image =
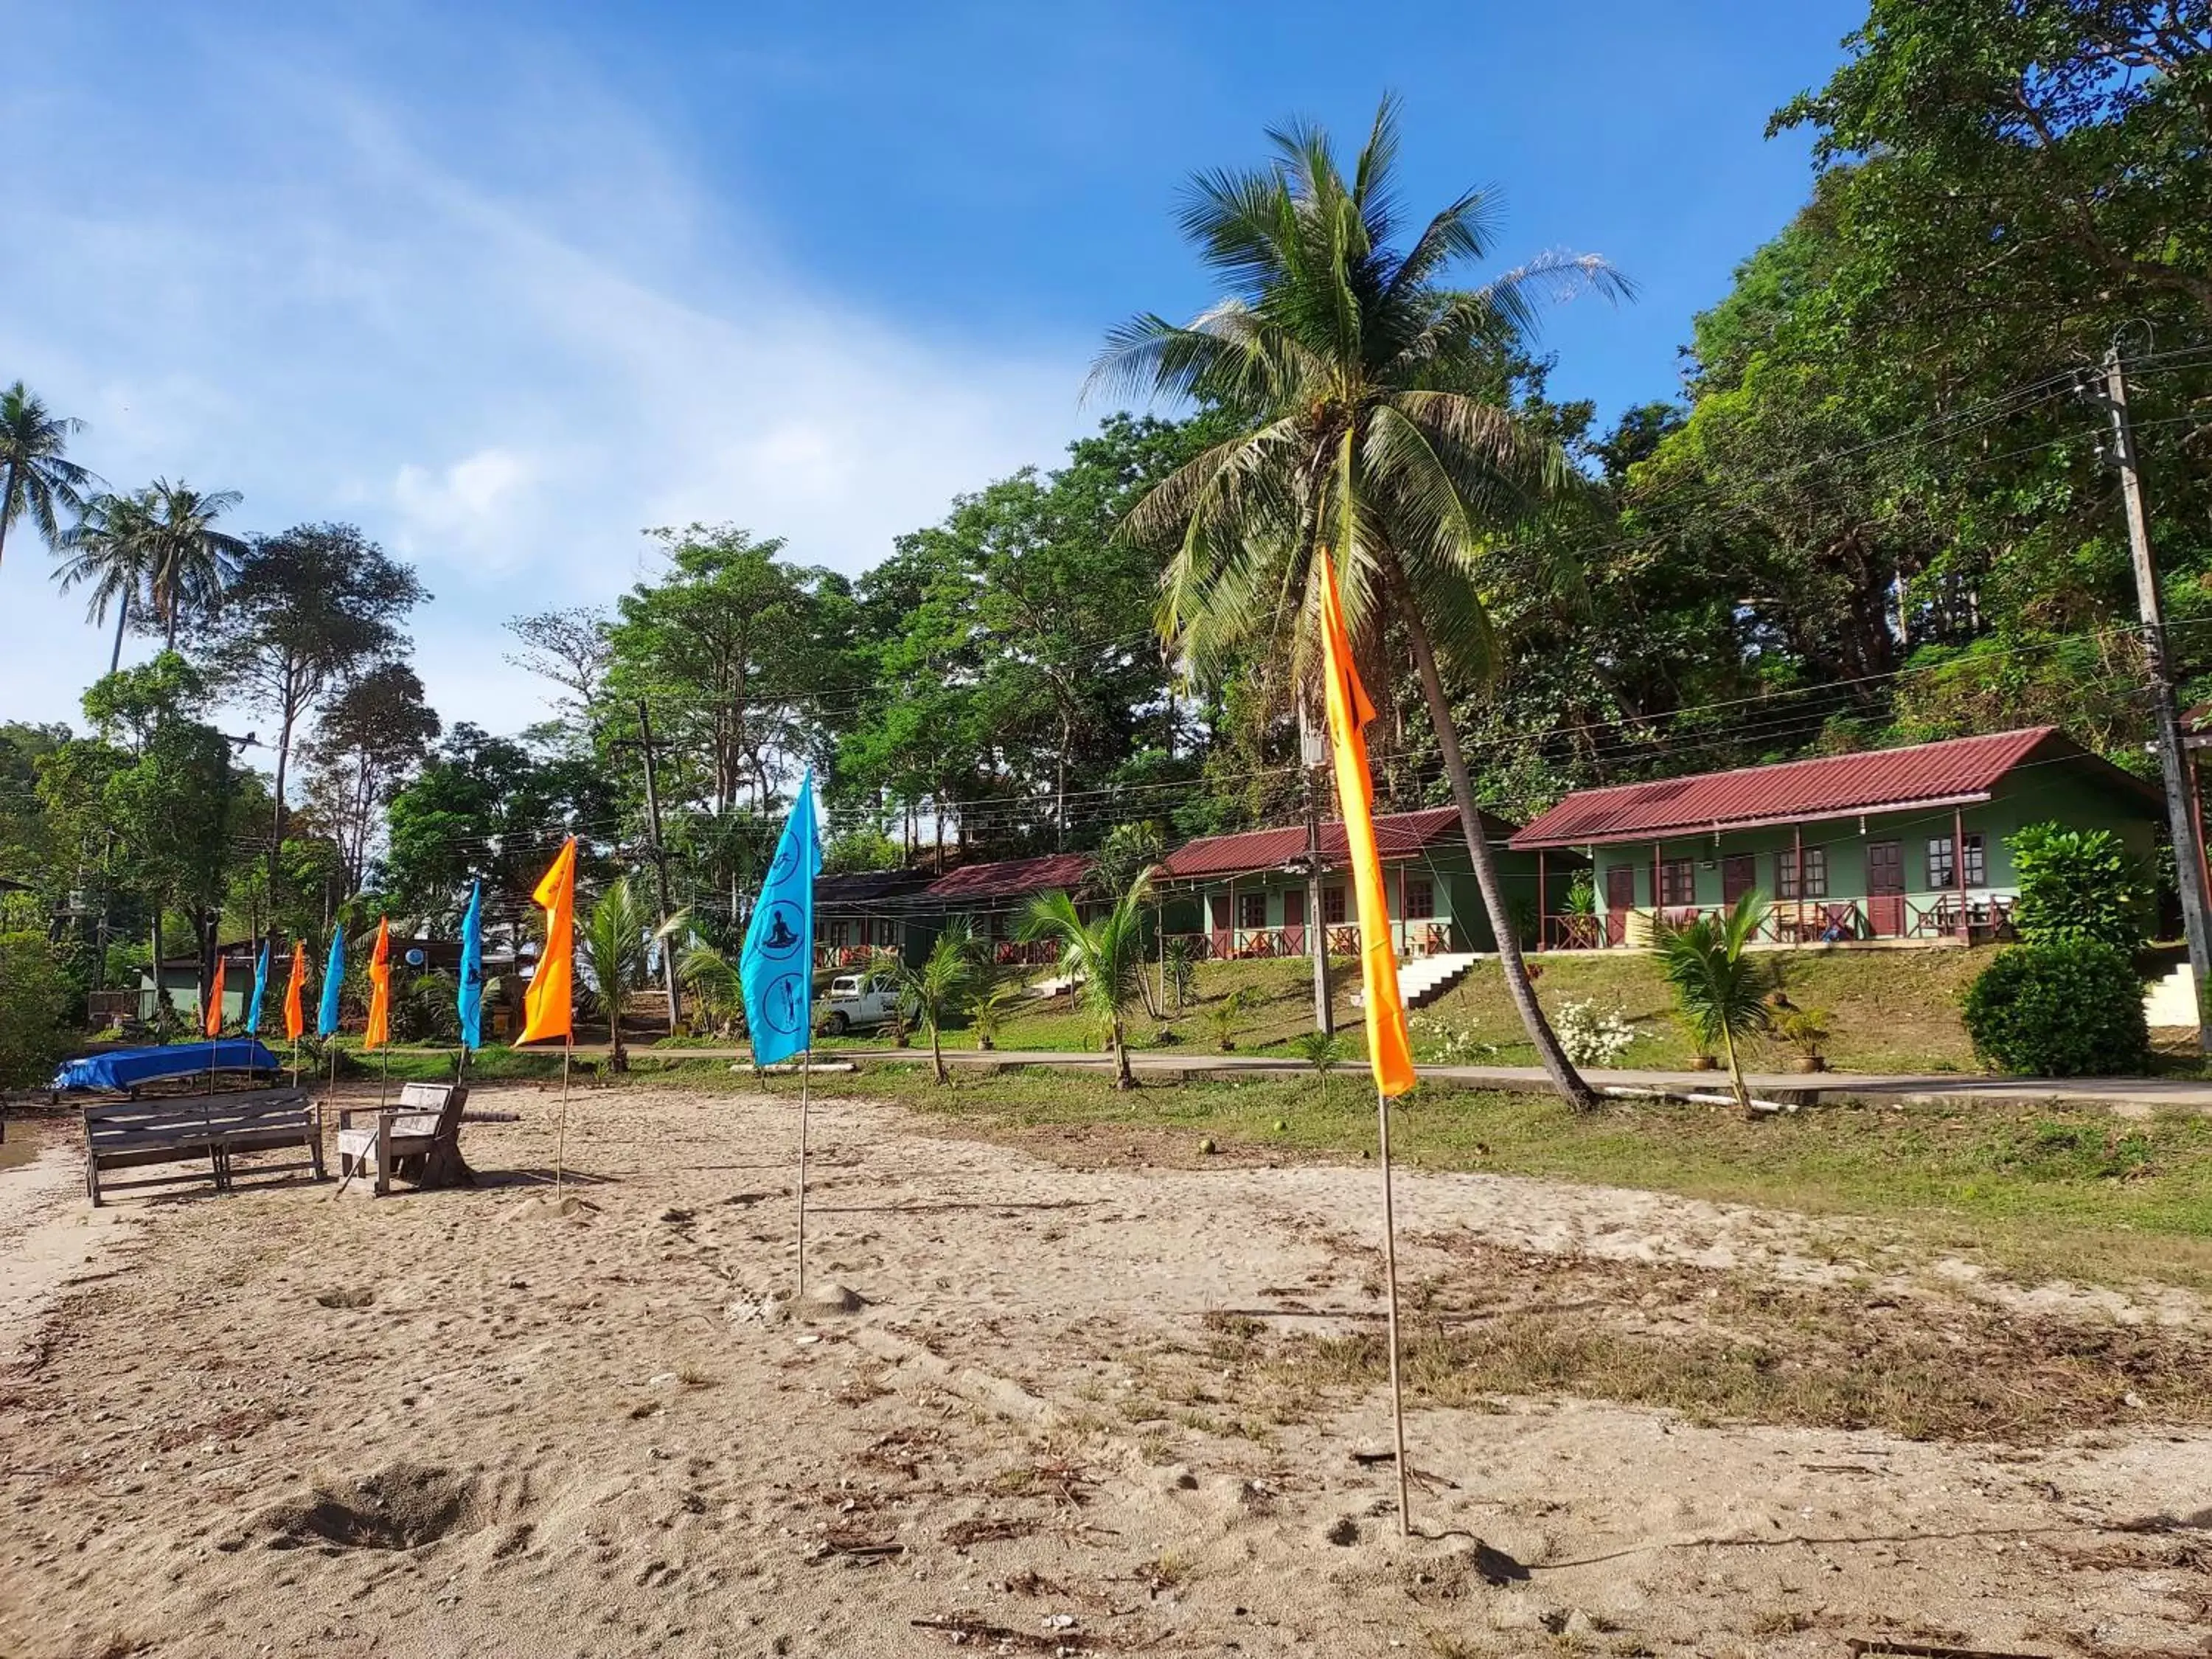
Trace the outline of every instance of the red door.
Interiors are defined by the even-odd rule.
[[[1744,894],[1752,890],[1757,884],[1755,856],[1748,855],[1724,857],[1722,861],[1723,902],[1732,908]]]
[[[1285,890],[1283,902],[1285,953],[1291,955],[1304,954],[1309,948],[1304,934],[1306,894],[1303,888],[1292,888]]]
[[[1875,937],[1899,937],[1905,933],[1905,884],[1902,844],[1895,840],[1867,844],[1868,927]]]
[[[1618,865],[1607,869],[1606,879],[1606,942],[1612,946],[1625,943],[1627,913],[1635,908],[1635,870],[1632,865]]]
[[[1209,955],[1216,959],[1224,957],[1231,953],[1231,912],[1230,897],[1224,892],[1209,896],[1211,929]]]

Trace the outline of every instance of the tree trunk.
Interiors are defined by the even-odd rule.
[[[930,1025],[930,1048],[935,1080],[940,1085],[947,1085],[951,1082],[950,1075],[942,1054],[939,1028],[933,1019]]]
[[[1110,1021],[1109,1027],[1116,1073],[1115,1087],[1121,1091],[1137,1088],[1126,1047],[1122,1023],[1118,1017]]]
[[[279,866],[284,825],[286,776],[295,717],[289,701],[281,724],[276,750],[272,809],[272,839],[268,858],[267,883],[270,934],[274,935],[278,902]]]
[[[118,623],[112,651],[109,673],[112,675],[119,670],[119,659],[131,598],[131,589],[125,588],[118,609]]]
[[[157,896],[152,908],[151,943],[154,981],[155,990],[155,1022],[161,1024],[164,1014],[172,1011],[174,1006],[161,971],[164,945],[162,903]]]
[[[609,1068],[611,1073],[627,1073],[628,1060],[621,1029],[622,1009],[626,998],[622,987],[606,986],[611,1042]]]
[[[173,586],[166,604],[165,653],[173,653],[178,618],[178,596]]]
[[[8,467],[4,487],[0,489],[0,556],[3,556],[6,534],[15,508],[20,461],[11,459]]]
[[[1746,1119],[1755,1120],[1759,1115],[1752,1108],[1747,1087],[1743,1080],[1733,1032],[1723,1026],[1723,1030],[1724,1052],[1730,1078],[1731,1088],[1740,1111]]]
[[[1470,778],[1425,629],[1394,563],[1389,574],[1399,600],[1399,611],[1411,641],[1424,694],[1461,820],[1480,895],[1495,936],[1500,965],[1509,994],[1553,1086],[1576,1109],[1593,1109],[1600,1102],[1565,1053],[1536,1000],[1474,796]]]

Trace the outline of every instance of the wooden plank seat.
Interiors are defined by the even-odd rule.
[[[307,1168],[323,1178],[320,1127],[315,1110],[302,1091],[279,1089],[211,1094],[178,1095],[87,1102],[82,1108],[88,1197],[97,1207],[109,1191],[173,1184],[200,1178],[198,1170],[121,1181],[104,1179],[106,1171],[207,1162],[205,1175],[219,1192],[232,1187],[232,1154],[299,1146],[306,1155],[300,1164],[251,1167],[251,1173],[276,1173]]]
[[[416,1084],[404,1085],[396,1103],[374,1109],[341,1109],[337,1141],[342,1183],[373,1167],[376,1194],[388,1194],[394,1176],[426,1188],[474,1184],[474,1176],[459,1151],[459,1132],[468,1091],[465,1084]]]

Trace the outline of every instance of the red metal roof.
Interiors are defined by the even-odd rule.
[[[1182,880],[1276,870],[1305,853],[1305,830],[1301,824],[1209,837],[1190,842],[1168,856],[1163,866],[1170,878]],[[1438,841],[1459,842],[1461,832],[1456,809],[1445,806],[1414,812],[1382,815],[1375,819],[1377,849],[1384,861],[1408,860]],[[1346,855],[1346,842],[1340,820],[1321,824],[1318,840],[1324,862],[1341,865]],[[1486,813],[1484,823],[1492,842],[1502,842],[1511,834],[1512,825]]]
[[[1851,816],[1863,811],[1984,799],[2003,775],[2031,759],[2064,762],[2094,769],[2100,778],[2153,803],[2158,795],[2144,783],[2081,749],[2054,727],[2040,726],[1889,750],[1833,756],[1574,793],[1511,837],[1516,848],[1563,848],[1653,839],[1660,836]]]
[[[1086,854],[1062,854],[966,866],[950,872],[922,890],[921,896],[928,901],[958,902],[1018,896],[1058,890],[1072,890],[1082,882],[1091,861]]]

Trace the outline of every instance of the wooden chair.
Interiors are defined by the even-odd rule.
[[[424,1188],[474,1184],[474,1176],[462,1156],[459,1144],[461,1121],[468,1091],[465,1084],[416,1084],[404,1085],[397,1103],[377,1109],[343,1109],[338,1115],[337,1149],[342,1184],[372,1166],[375,1172],[374,1194],[387,1194],[395,1175]],[[361,1127],[354,1125],[356,1116],[374,1121]]]

